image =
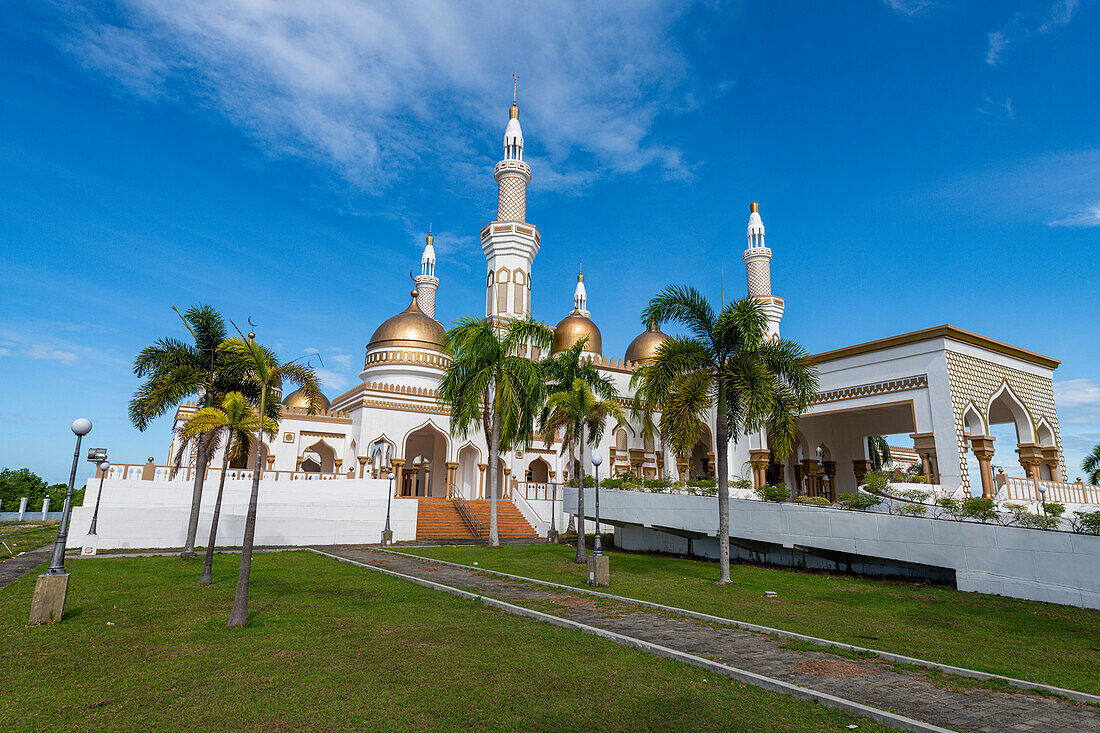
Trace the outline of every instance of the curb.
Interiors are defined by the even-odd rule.
[[[600,597],[678,614],[701,620],[751,631],[853,651],[871,653],[889,661],[910,664],[940,671],[958,676],[987,681],[999,681],[1026,691],[1038,691],[1056,694],[1081,703],[1100,705],[1100,696],[1058,687],[955,666],[806,635],[756,624],[749,623],[643,600],[625,597],[588,589],[556,583],[448,561],[379,548],[377,551],[390,553],[404,557],[433,562],[536,584]]]
[[[788,695],[869,718],[893,728],[930,733],[952,733],[947,729],[808,688],[778,680],[639,639],[573,621],[424,579],[331,554],[314,548],[309,548],[312,552],[328,558],[365,568],[428,588],[452,594],[465,599],[479,601],[487,606],[510,613],[546,622],[564,628],[594,635],[642,651],[709,670],[770,691]],[[410,558],[425,559],[414,556],[403,555]]]

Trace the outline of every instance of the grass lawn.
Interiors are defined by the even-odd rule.
[[[732,585],[717,586],[718,566],[713,562],[612,551],[609,592],[866,647],[1092,693],[1100,693],[1100,611],[956,591],[951,587],[735,564],[731,566]],[[585,567],[572,564],[574,548],[561,545],[511,545],[491,550],[485,546],[399,548],[406,552],[536,578],[584,588]],[[778,591],[778,598],[764,599],[764,590]]]
[[[201,589],[195,584],[202,563],[173,557],[73,559],[67,564],[72,576],[65,620],[53,626],[25,627],[34,581],[34,573],[0,591],[0,670],[0,730],[395,730],[681,730],[838,731],[857,723],[860,731],[885,729],[865,719],[765,691],[589,636],[516,616],[306,552],[258,554],[253,563],[252,616],[247,629],[226,629],[236,574],[236,556],[218,555],[215,566],[216,586]]]
[[[58,521],[47,523],[41,523],[39,528],[23,531],[12,531],[7,527],[0,525],[0,556],[0,560],[6,559],[22,552],[35,549],[56,540],[58,529]],[[14,526],[26,527],[28,523],[22,523]]]

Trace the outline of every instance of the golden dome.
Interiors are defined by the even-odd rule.
[[[300,388],[295,390],[285,397],[282,403],[284,407],[307,409],[309,408],[309,403],[302,389]],[[315,405],[316,412],[324,412],[329,410],[331,405],[329,400],[321,393]]]
[[[417,291],[413,290],[411,303],[405,310],[382,323],[373,334],[367,348],[394,347],[412,347],[439,350],[445,332],[441,325],[421,311],[416,300]]]
[[[648,329],[638,335],[628,346],[624,360],[628,362],[645,363],[651,362],[656,356],[658,347],[669,337],[658,329],[656,322],[651,321]]]
[[[576,311],[573,311],[558,323],[554,330],[554,336],[555,342],[554,353],[571,348],[582,338],[587,337],[588,339],[584,347],[584,351],[602,354],[602,338],[599,329],[592,320]]]

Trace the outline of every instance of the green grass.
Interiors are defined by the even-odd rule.
[[[37,528],[24,531],[12,531],[0,524],[0,542],[5,543],[0,545],[0,560],[6,559],[22,552],[35,549],[56,540],[58,529],[58,521],[47,523],[36,523],[42,525]],[[16,525],[25,527],[27,523]]]
[[[718,565],[705,561],[611,551],[611,586],[608,592],[841,642],[1100,695],[1100,611],[963,592],[944,586],[733,564],[731,586],[717,586]],[[483,546],[416,548],[401,551],[467,564],[477,561],[481,567],[584,588],[585,570],[571,561],[575,549],[566,546],[512,545],[490,550]],[[777,591],[778,598],[764,598],[765,590]]]
[[[34,581],[33,573],[0,591],[0,670],[0,730],[472,730],[688,730],[839,731],[854,723],[862,730],[886,730],[870,721],[796,699],[767,692],[683,664],[655,657],[591,636],[512,615],[370,571],[303,552],[260,554],[254,558],[250,625],[246,629],[226,629],[236,573],[236,556],[218,555],[215,566],[216,586],[200,589],[195,583],[202,563],[173,557],[74,559],[65,620],[53,626],[25,627]]]

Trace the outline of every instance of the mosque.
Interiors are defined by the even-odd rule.
[[[1057,360],[947,324],[817,354],[821,394],[803,416],[795,452],[781,461],[773,455],[765,433],[737,437],[730,443],[730,474],[758,484],[783,482],[808,494],[832,498],[855,491],[870,466],[866,438],[872,435],[908,436],[911,445],[900,446],[944,492],[1031,499],[1032,485],[1048,484],[1052,492],[1073,490],[1064,466],[1052,382]],[[430,232],[408,307],[377,326],[367,344],[358,384],[341,395],[321,400],[312,416],[299,390],[285,396],[279,434],[260,445],[266,480],[370,479],[395,475],[393,497],[488,499],[488,450],[479,430],[460,440],[452,433],[446,409],[437,402],[436,386],[450,359],[439,347],[445,327],[433,317],[441,283]],[[503,139],[503,157],[492,170],[498,192],[496,215],[479,232],[485,259],[485,316],[505,320],[530,315],[535,261],[541,245],[539,228],[527,220],[526,190],[533,173],[525,158],[519,108],[513,101]],[[646,439],[636,423],[609,425],[597,450],[605,457],[604,475],[628,471],[640,477],[682,479],[714,476],[714,415],[710,415],[690,456],[675,456],[658,435]],[[626,403],[632,396],[629,381],[636,366],[649,362],[666,336],[655,323],[637,335],[622,355],[604,354],[600,330],[588,308],[583,274],[578,274],[572,308],[554,327],[555,352],[586,338],[585,356],[614,381]],[[503,453],[497,467],[501,499],[543,501],[576,471],[560,443],[537,436],[533,446]],[[770,273],[771,249],[765,245],[765,229],[757,203],[750,205],[744,261],[748,296],[762,303],[770,319],[770,333],[778,338],[785,301],[772,293]],[[1007,423],[1013,430],[1009,445],[997,445],[992,430]],[[197,408],[191,402],[178,409],[174,426],[179,427]],[[995,460],[1013,465],[1008,474],[997,472]],[[234,468],[246,470],[256,464],[254,455]],[[535,360],[546,355],[533,348],[526,355]]]

